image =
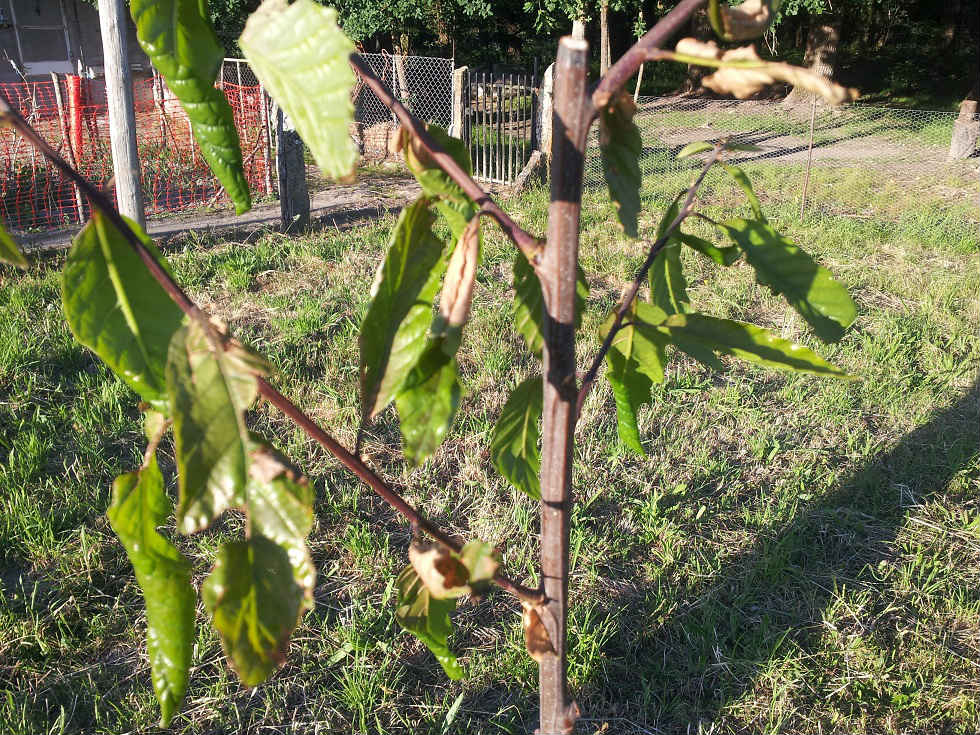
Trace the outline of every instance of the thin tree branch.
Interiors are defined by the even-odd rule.
[[[223,341],[227,336],[219,334],[206,313],[184,292],[130,228],[106,196],[77,172],[45,141],[33,129],[9,103],[5,95],[0,90],[0,124],[8,124],[46,156],[61,172],[78,185],[93,207],[99,210],[123,236],[140,257],[155,279],[183,312],[203,326],[212,338]],[[445,546],[457,552],[462,549],[462,544],[444,532],[418,512],[359,459],[348,451],[301,410],[263,378],[257,377],[259,393],[332,454],[396,511]],[[523,586],[498,572],[493,579],[502,588],[520,599],[535,603],[543,598],[543,592]]]
[[[351,55],[350,62],[355,71],[386,107],[394,113],[400,122],[417,140],[439,166],[480,208],[481,213],[491,216],[515,244],[536,268],[544,243],[520,227],[460,165],[429,135],[424,126],[390,91],[365,62],[356,55]]]
[[[610,349],[616,335],[623,326],[623,321],[631,306],[656,257],[666,245],[680,225],[691,214],[697,191],[711,167],[717,162],[724,148],[724,142],[717,142],[699,175],[688,188],[686,198],[677,215],[664,232],[651,246],[646,259],[639,270],[617,309],[614,321],[601,346],[584,377],[577,398],[576,417],[580,414],[586,397],[590,391],[600,368],[603,359]]]
[[[706,0],[681,0],[681,2],[669,12],[652,28],[637,41],[607,72],[599,81],[592,93],[593,115],[610,101],[612,97],[640,67],[645,61],[649,60],[649,52],[660,47],[681,28],[700,7],[706,4]]]

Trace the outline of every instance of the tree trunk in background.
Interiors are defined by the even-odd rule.
[[[701,9],[691,16],[689,35],[700,41],[716,40],[705,10]],[[702,91],[701,80],[713,71],[712,69],[695,65],[689,65],[686,79],[681,88],[682,93],[694,93]]]
[[[813,71],[829,79],[836,79],[841,20],[824,15],[818,16],[812,16],[807,39],[807,45],[804,59],[807,66]],[[801,89],[795,87],[783,102],[790,104],[796,104],[809,100],[810,95]]]
[[[610,57],[611,57],[608,19],[609,7],[608,0],[602,0],[600,11],[600,75],[604,75],[609,68],[611,63]]]
[[[950,147],[947,159],[950,160],[970,158],[977,150],[978,139],[980,139],[980,123],[977,119],[978,103],[978,96],[980,96],[980,76],[975,81],[971,90],[964,101],[960,105],[958,118],[954,123]]]
[[[571,35],[573,39],[580,40],[584,40],[585,36],[585,21],[582,17],[573,20],[572,30]]]
[[[945,0],[943,4],[942,20],[944,41],[947,47],[953,46],[956,41],[958,27],[960,22],[961,8],[962,7],[961,0]]]

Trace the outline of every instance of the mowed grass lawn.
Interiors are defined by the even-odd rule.
[[[826,169],[814,173],[807,217],[798,220],[799,170],[770,167],[754,173],[769,218],[835,273],[853,292],[861,316],[839,345],[819,346],[796,313],[758,286],[745,264],[722,270],[693,253],[683,254],[695,306],[711,314],[751,320],[812,347],[864,380],[851,383],[769,372],[732,361],[721,375],[678,357],[639,420],[649,458],[629,454],[617,441],[613,398],[606,384],[589,396],[578,433],[572,539],[570,679],[584,716],[580,732],[977,733],[980,722],[980,469],[978,465],[978,253],[975,184]],[[2,270],[0,344],[0,733],[125,733],[152,730],[158,717],[144,651],[143,603],[130,567],[104,516],[113,477],[138,463],[144,448],[135,397],[85,350],[74,344],[61,315],[58,282],[61,256],[50,256],[28,274]],[[271,409],[261,406],[253,423],[305,469],[316,489],[316,525],[310,542],[319,574],[315,605],[293,638],[286,667],[264,686],[246,691],[229,671],[201,607],[189,696],[172,730],[189,733],[526,733],[536,724],[536,666],[523,650],[517,604],[501,593],[460,605],[451,642],[469,675],[463,682],[449,682],[429,652],[395,624],[393,581],[405,562],[410,528]],[[272,358],[284,391],[351,447],[357,425],[357,334],[373,275],[394,219],[390,216],[346,230],[328,229],[293,238],[269,232],[242,243],[187,238],[167,250],[181,283],[240,337]],[[515,332],[509,312],[512,246],[489,227],[473,312],[460,357],[466,397],[457,424],[436,458],[412,471],[401,462],[396,415],[389,408],[368,433],[366,459],[435,519],[455,532],[499,544],[511,575],[535,582],[537,508],[498,477],[488,458],[489,434],[510,389],[538,367]],[[589,191],[583,215],[582,262],[592,286],[578,351],[582,367],[598,345],[599,326],[642,258],[639,247],[616,232],[604,192]],[[199,585],[221,540],[241,532],[241,518],[231,517],[212,530],[178,542],[194,562]],[[706,191],[709,215],[748,211],[732,185],[714,176]],[[547,195],[535,190],[509,203],[532,230],[543,233]],[[651,234],[669,198],[666,184],[647,192],[643,229]],[[173,480],[172,446],[164,446],[163,471]]]

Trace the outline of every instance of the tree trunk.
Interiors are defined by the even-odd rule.
[[[957,37],[957,32],[960,20],[961,8],[961,0],[946,0],[943,4],[942,20],[943,30],[943,38],[947,47],[951,47],[955,44]]]
[[[813,71],[831,80],[836,78],[841,23],[839,19],[822,15],[818,17],[811,17],[804,60],[808,67]],[[794,88],[783,102],[790,104],[796,104],[810,100],[810,94],[799,88]]]
[[[539,660],[540,692],[540,735],[569,735],[573,730],[579,711],[567,692],[566,641],[570,509],[572,502],[572,456],[577,396],[575,350],[575,301],[583,166],[588,119],[585,113],[588,44],[581,40],[562,38],[556,63],[551,190],[546,244],[539,268],[544,303],[543,406],[541,484],[541,570],[546,601],[538,612],[552,644],[553,652],[543,653]]]
[[[972,157],[977,151],[978,139],[980,139],[980,122],[977,118],[980,77],[978,77],[966,99],[960,105],[958,118],[954,123],[950,147],[947,160],[963,159]]]
[[[714,34],[708,19],[707,13],[703,8],[691,16],[690,27],[690,36],[700,41],[714,40]],[[702,90],[701,80],[714,70],[696,65],[689,65],[686,79],[681,88],[682,93],[696,93]]]
[[[584,40],[585,36],[585,22],[584,17],[573,19],[572,31],[571,35],[573,39],[580,40]]]
[[[600,75],[604,75],[611,65],[611,58],[608,18],[609,8],[608,0],[602,0],[600,11]]]

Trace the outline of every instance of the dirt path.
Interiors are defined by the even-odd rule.
[[[420,188],[411,176],[401,171],[390,172],[362,172],[355,183],[350,185],[328,184],[311,194],[311,224],[315,227],[346,227],[356,222],[378,218],[387,212],[400,209],[405,203],[419,195]],[[147,223],[148,233],[156,240],[167,241],[190,232],[207,234],[220,233],[226,237],[243,236],[262,229],[277,229],[280,225],[280,210],[278,201],[256,204],[249,212],[237,217],[226,209],[209,212],[187,212],[152,218]],[[67,247],[79,228],[61,230],[30,235],[19,234],[16,239],[29,251],[61,249]]]

